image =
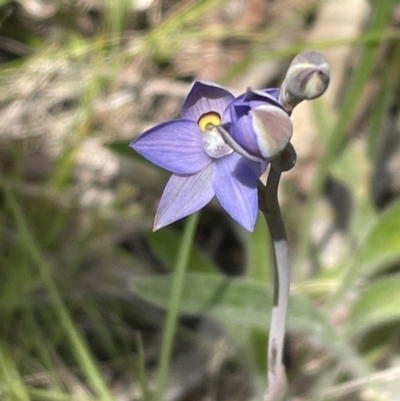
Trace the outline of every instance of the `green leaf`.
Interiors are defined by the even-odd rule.
[[[391,275],[375,281],[367,286],[353,305],[350,310],[348,326],[350,333],[355,334],[363,333],[372,328],[398,320],[400,320],[400,275]]]
[[[341,282],[337,293],[335,297],[336,301],[340,300],[348,289],[350,288],[359,277],[368,276],[383,270],[392,263],[400,259],[400,201],[397,201],[388,209],[383,213],[375,225],[371,228],[362,244],[356,252],[350,263]]]
[[[348,239],[349,243],[358,243],[365,237],[365,233],[370,229],[377,220],[378,215],[375,207],[372,203],[370,195],[370,178],[369,178],[371,166],[366,154],[365,149],[361,149],[358,143],[354,142],[350,142],[332,165],[331,174],[338,182],[342,187],[343,194],[335,196],[340,197],[340,207],[336,209],[337,219],[342,219],[343,223],[349,221]],[[343,253],[343,261],[348,260],[348,253]],[[346,211],[349,213],[346,217]]]
[[[371,230],[367,236],[363,244],[357,252],[356,261],[356,266],[360,266],[361,272],[368,273],[372,273],[380,270],[396,260],[400,258],[400,200],[391,206],[382,216],[375,226]]]
[[[113,141],[105,143],[104,145],[115,152],[123,156],[130,157],[134,157],[137,153],[132,150],[129,146],[129,142],[127,141],[119,140],[117,141]]]
[[[188,273],[186,277],[182,297],[181,312],[189,314],[206,314],[212,316],[225,326],[240,325],[256,329],[269,329],[272,305],[272,293],[271,288],[246,279],[230,278],[214,274],[196,273]],[[309,333],[312,340],[323,345],[339,356],[345,354],[347,367],[356,375],[365,374],[366,370],[363,363],[330,322],[307,298],[295,295],[291,297],[288,326],[293,330]],[[170,296],[171,276],[163,276],[141,277],[134,280],[132,284],[134,291],[144,299],[162,308],[166,307]]]
[[[174,271],[179,247],[181,246],[181,236],[173,229],[167,227],[155,232],[149,232],[145,233],[145,236],[152,249],[155,253],[166,266]],[[193,247],[189,256],[188,269],[190,271],[208,272],[211,273],[218,271],[218,269],[214,263],[202,252],[197,248]]]

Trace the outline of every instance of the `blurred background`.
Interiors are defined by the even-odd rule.
[[[282,178],[280,198],[291,250],[293,287],[285,357],[291,400],[400,400],[400,391],[400,35],[400,3],[396,1],[336,0],[0,0],[0,400],[153,401],[164,317],[177,256],[186,232],[181,221],[152,234],[154,213],[169,174],[146,162],[127,147],[132,139],[155,124],[179,117],[180,107],[193,79],[214,80],[238,95],[248,88],[279,87],[293,57],[304,48],[322,51],[331,66],[331,85],[323,98],[297,106],[292,116],[298,164]],[[215,200],[201,212],[189,262],[165,401],[228,401],[260,400],[266,387],[266,350],[272,297],[268,233],[261,215],[252,234],[235,225]]]

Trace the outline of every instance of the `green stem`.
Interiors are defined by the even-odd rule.
[[[148,388],[148,381],[146,371],[146,365],[144,348],[142,338],[140,333],[138,331],[137,335],[138,355],[138,372],[139,384],[141,389],[142,397],[142,401],[150,401],[150,394]]]
[[[188,218],[183,235],[183,238],[178,256],[176,268],[173,275],[170,298],[169,302],[167,315],[165,323],[162,341],[158,375],[156,401],[164,401],[167,384],[168,376],[173,344],[177,325],[179,311],[185,276],[188,264],[190,253],[199,216],[199,213],[195,213]]]

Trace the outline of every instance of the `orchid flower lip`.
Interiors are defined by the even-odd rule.
[[[203,133],[203,147],[205,152],[213,159],[218,159],[225,156],[231,154],[234,150],[224,139],[217,128],[218,126],[212,124],[211,122],[206,125],[207,132]]]

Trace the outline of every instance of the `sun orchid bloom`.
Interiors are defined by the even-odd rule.
[[[222,132],[225,139],[231,146],[234,150],[249,160],[264,160],[269,161],[275,157],[284,149],[291,139],[293,127],[287,112],[279,102],[279,89],[272,89],[256,90],[248,89],[246,93],[240,96],[233,101],[225,111],[224,116],[224,120],[229,120],[232,122],[225,125],[226,131],[229,131],[230,138]]]
[[[222,121],[225,109],[235,98],[230,92],[218,85],[210,82],[195,81],[182,106],[181,119],[165,122],[143,133],[130,144],[133,149],[153,163],[173,173],[163,192],[155,218],[154,231],[203,208],[215,195],[224,209],[240,224],[247,230],[252,231],[256,220],[258,208],[257,180],[266,168],[267,164],[245,159],[228,145],[216,128],[225,122],[230,123],[229,115],[225,114],[227,121]]]

